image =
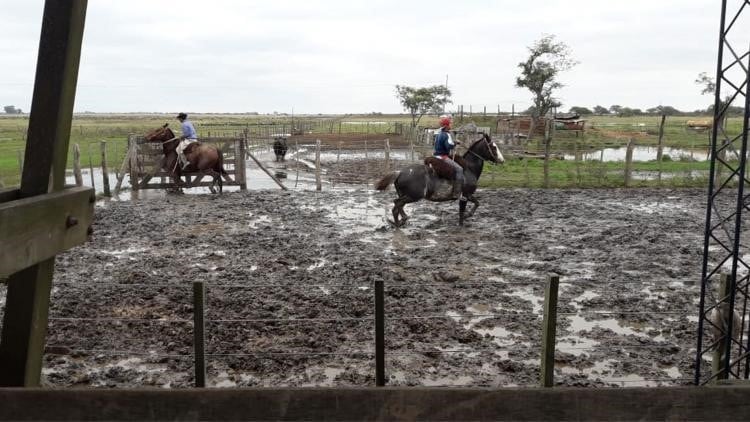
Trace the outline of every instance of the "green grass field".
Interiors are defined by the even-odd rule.
[[[378,133],[393,129],[395,122],[407,127],[412,119],[407,115],[365,115],[309,116],[210,114],[193,114],[190,119],[195,123],[200,136],[213,135],[231,135],[249,127],[252,132],[263,125],[282,124],[290,128],[294,118],[295,126],[305,123],[312,132],[361,132]],[[72,167],[72,152],[74,143],[80,145],[82,166],[100,166],[100,141],[107,141],[110,169],[118,168],[125,154],[128,134],[143,134],[167,122],[174,128],[180,123],[171,115],[159,114],[129,114],[123,115],[83,114],[74,116],[71,133],[68,165]],[[591,151],[607,147],[621,147],[631,140],[641,146],[657,144],[659,118],[655,116],[621,117],[607,116],[590,116],[587,121],[585,134],[577,137],[572,132],[555,131],[552,154],[565,154],[574,150]],[[619,163],[598,163],[587,160],[581,163],[557,160],[551,163],[552,186],[617,186],[614,175],[623,164]],[[19,184],[19,155],[24,152],[28,115],[20,116],[0,116],[0,183],[7,187]],[[707,150],[709,146],[709,133],[690,130],[686,126],[687,120],[707,120],[711,117],[684,117],[667,117],[664,134],[664,145],[674,148],[688,148],[696,150]],[[526,160],[528,164],[520,162],[511,162],[501,170],[506,177],[495,177],[496,182],[485,186],[538,186],[542,174],[541,160]],[[678,175],[689,174],[693,170],[707,170],[707,163],[674,162],[662,164],[662,171]],[[474,115],[456,119],[456,125],[473,122],[480,126],[488,126],[495,130],[497,117],[493,115]],[[530,141],[521,146],[529,153],[542,153],[542,142]],[[694,178],[672,177],[670,181],[679,185],[694,185],[702,182]],[[729,133],[739,133],[741,129],[741,118],[731,118],[728,124]],[[652,171],[657,163],[637,162],[633,172]],[[434,116],[424,116],[420,122],[420,126],[436,126]],[[653,181],[643,181],[637,185],[654,185]]]

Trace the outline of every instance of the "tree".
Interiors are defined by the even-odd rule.
[[[556,90],[565,86],[556,79],[559,73],[568,70],[578,63],[570,58],[571,53],[569,48],[564,42],[555,42],[555,35],[545,35],[532,46],[528,48],[530,54],[526,61],[519,63],[518,66],[521,70],[521,74],[516,81],[516,86],[529,89],[532,93],[535,112],[532,116],[535,120],[546,115],[554,107],[558,107],[562,104],[553,96]]]
[[[650,108],[646,110],[647,113],[652,114],[671,116],[682,114],[681,111],[671,106],[663,106],[659,106]]]
[[[731,100],[731,96],[726,96],[724,99],[719,101],[719,107],[718,119],[720,131],[721,132],[725,131],[727,121],[729,114],[736,110],[737,108],[742,109],[741,107],[733,107],[729,104]],[[716,92],[716,84],[713,78],[709,77],[706,72],[701,72],[695,82],[697,84],[703,86],[701,93],[703,95],[714,95]],[[708,109],[713,115],[714,112],[714,105],[710,105]]]
[[[594,114],[600,115],[609,114],[609,110],[602,106],[599,105],[595,106],[593,110]]]
[[[623,107],[619,105],[613,105],[609,107],[609,112],[613,114],[615,114],[619,116],[621,114]]]
[[[450,90],[445,85],[436,85],[428,87],[417,88],[408,86],[396,85],[397,97],[405,110],[409,112],[412,118],[412,127],[416,127],[420,119],[426,114],[430,112],[439,113],[447,103],[451,103],[450,96],[452,95]]]
[[[22,110],[21,109],[17,109],[16,107],[12,105],[7,105],[9,106],[4,106],[4,110],[6,114],[21,114],[22,112]]]
[[[570,108],[569,112],[572,113],[580,115],[590,115],[594,113],[589,109],[585,107],[584,107],[575,106]]]

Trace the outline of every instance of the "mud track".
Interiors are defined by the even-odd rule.
[[[406,229],[394,230],[385,221],[394,194],[357,190],[314,192],[260,191],[219,195],[194,195],[105,203],[98,207],[92,241],[58,257],[43,382],[54,385],[189,387],[192,383],[192,281],[207,282],[207,347],[210,386],[249,386],[374,385],[373,281],[386,280],[386,372],[389,385],[456,385],[487,386],[535,385],[538,381],[544,280],[551,272],[561,275],[556,382],[573,386],[685,385],[692,375],[705,198],[702,190],[515,190],[480,191],[481,208],[463,229],[457,226],[456,205],[424,203],[406,206],[411,219]]]

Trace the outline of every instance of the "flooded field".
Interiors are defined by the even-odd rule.
[[[191,387],[193,380],[192,281],[203,281],[207,284],[206,345],[209,385],[216,387],[374,385],[374,280],[385,280],[386,374],[389,385],[533,386],[538,383],[544,284],[548,273],[561,276],[557,337],[556,383],[571,386],[643,386],[687,384],[692,378],[705,197],[703,190],[489,190],[478,193],[481,207],[465,227],[458,227],[456,205],[424,203],[407,206],[410,225],[397,231],[386,222],[394,192],[377,193],[364,189],[339,189],[320,192],[264,190],[210,195],[172,195],[99,203],[91,241],[58,257],[43,382],[55,386],[134,386]]]

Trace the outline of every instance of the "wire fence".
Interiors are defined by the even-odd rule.
[[[208,338],[204,355],[213,378],[228,370],[226,360],[237,373],[247,372],[273,377],[272,373],[259,370],[262,361],[269,360],[284,368],[313,366],[338,367],[346,359],[350,372],[359,373],[361,382],[368,383],[373,359],[376,355],[373,330],[376,316],[371,308],[363,314],[354,316],[328,314],[334,309],[321,309],[323,315],[308,317],[271,311],[253,312],[251,308],[240,317],[228,317],[218,314],[227,299],[226,293],[272,286],[279,291],[306,287],[293,283],[287,285],[256,283],[222,285],[208,284],[208,306],[205,321]],[[418,293],[423,300],[427,292],[439,297],[455,287],[448,284],[425,283],[385,283],[386,314],[385,349],[387,374],[394,374],[388,382],[398,384],[400,377],[412,370],[418,375],[408,375],[409,383],[435,384],[419,369],[420,365],[445,367],[441,356],[464,356],[472,360],[477,355],[493,356],[498,365],[514,364],[531,374],[538,372],[538,358],[540,349],[541,325],[542,310],[505,310],[479,311],[470,307],[464,309],[448,306],[438,312],[401,305],[405,289]],[[692,344],[696,330],[691,326],[658,329],[658,338],[646,328],[625,334],[614,331],[591,331],[602,318],[620,321],[629,317],[681,317],[685,319],[695,314],[695,309],[599,309],[583,307],[574,311],[558,312],[558,358],[568,355],[584,356],[574,368],[564,365],[556,370],[558,383],[574,385],[582,379],[595,384],[610,385],[642,385],[684,384],[692,380],[682,377],[652,377],[653,371],[640,373],[637,367],[645,357],[627,351],[647,351],[661,355],[678,351],[692,357],[692,353],[684,343]],[[189,309],[180,313],[153,311],[149,317],[125,316],[62,316],[57,312],[50,314],[50,333],[57,333],[47,347],[48,356],[69,357],[85,361],[92,359],[100,365],[109,356],[114,359],[141,358],[160,366],[173,359],[183,371],[189,371],[196,356],[194,345],[189,339],[195,328]],[[182,300],[190,301],[190,289],[186,283],[141,283],[134,285],[123,283],[69,283],[69,287],[110,289],[114,295],[121,288],[136,287],[141,295],[150,290],[180,291]],[[324,299],[332,295],[352,293],[371,299],[376,288],[371,282],[326,284],[326,292],[308,285],[304,293]],[[287,333],[316,332],[321,324],[325,324],[324,332],[334,336],[341,332],[328,328],[333,324],[346,324],[349,342],[330,342],[310,347],[297,336],[290,343]],[[448,338],[439,332],[482,332],[479,337],[464,345],[440,344]],[[77,339],[84,344],[75,344],[76,332],[83,326],[95,326],[98,333],[107,340]],[[517,321],[519,317],[538,328],[536,334],[503,328],[506,321]],[[418,333],[421,329],[409,324],[432,323],[427,330],[435,336],[427,345]],[[591,325],[587,330],[570,326],[569,317],[587,318]],[[481,376],[474,376],[475,382],[449,381],[444,385],[484,385]],[[270,336],[278,341],[253,345],[253,336]],[[180,343],[166,348],[163,334],[171,332],[171,342]],[[323,380],[321,386],[347,382],[335,378]],[[489,285],[500,289],[518,284],[493,282]],[[678,364],[684,371],[689,362],[678,361],[671,362],[675,372]],[[146,338],[127,339],[129,329]],[[620,365],[634,365],[630,370],[623,370]],[[619,364],[607,364],[615,356]],[[491,331],[497,327],[502,328],[498,334]],[[436,290],[424,290],[429,287],[443,287]],[[239,331],[248,337],[235,337]],[[150,332],[148,326],[161,328]],[[134,324],[145,327],[136,330]],[[127,347],[130,342],[138,348]]]

